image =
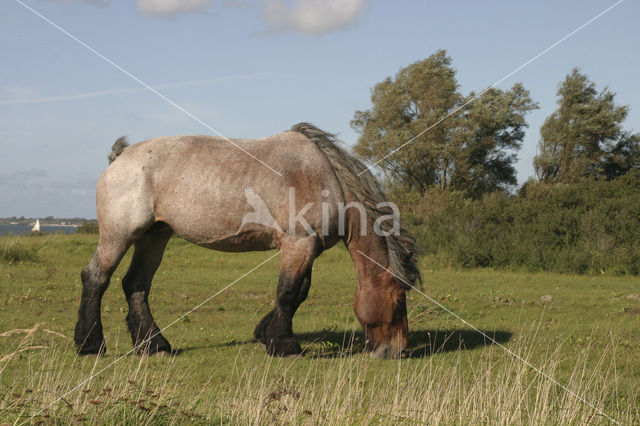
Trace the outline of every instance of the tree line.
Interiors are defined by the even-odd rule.
[[[526,115],[539,107],[522,84],[518,83],[508,90],[490,88],[478,94],[472,92],[465,96],[460,91],[451,59],[443,49],[427,58],[400,69],[394,78],[389,77],[375,85],[371,91],[372,108],[355,113],[351,125],[360,135],[353,151],[371,164],[385,158],[377,164],[389,185],[403,192],[408,191],[423,194],[430,188],[459,191],[476,200],[489,192],[513,190],[517,184],[515,164],[527,128]],[[615,94],[607,88],[600,90],[576,67],[558,87],[558,108],[545,120],[540,132],[538,154],[534,160],[536,181],[547,183],[574,183],[588,178],[614,179],[640,166],[640,134],[623,130],[622,125],[630,108],[615,104]]]
[[[539,107],[522,84],[518,83],[507,90],[490,88],[479,93],[462,94],[450,58],[443,49],[402,69],[371,88],[371,109],[355,112],[351,125],[361,135],[353,149],[358,157],[379,167],[390,197],[402,207],[404,223],[413,230],[424,253],[441,263],[465,267],[490,267],[582,273],[640,274],[640,134],[622,128],[630,107],[615,104],[615,94],[608,87],[601,90],[578,68],[573,69],[557,87],[557,109],[546,118],[541,128],[537,154],[534,159],[535,175],[517,189],[515,163],[527,129],[526,115]]]

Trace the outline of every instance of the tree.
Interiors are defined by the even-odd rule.
[[[640,135],[624,131],[621,124],[627,117],[629,107],[616,105],[614,101],[615,94],[606,88],[598,92],[594,83],[590,81],[587,75],[580,72],[579,68],[574,68],[560,85],[558,91],[558,109],[546,119],[540,131],[539,154],[533,159],[538,180],[547,183],[573,183],[587,178],[606,179],[613,179],[640,165]]]
[[[507,91],[492,88],[483,93],[477,100],[471,101],[476,95],[472,92],[465,101],[466,105],[463,116],[464,124],[462,152],[464,161],[457,163],[455,172],[452,177],[452,188],[464,191],[477,198],[483,194],[500,190],[503,191],[517,184],[515,165],[517,158],[517,152],[521,147],[527,125],[525,118],[526,113],[539,107],[531,99],[527,90],[519,82]]]
[[[371,93],[372,109],[356,112],[350,125],[361,135],[354,149],[356,154],[373,163],[386,156],[378,165],[387,178],[394,184],[423,194],[429,187],[436,186],[443,190],[458,189],[473,197],[479,197],[484,193],[508,188],[516,183],[514,163],[527,126],[524,115],[538,106],[530,99],[528,92],[519,83],[507,91],[491,88],[474,101],[474,92],[465,97],[460,92],[451,60],[443,49],[429,57],[401,69],[393,79],[389,77],[374,86]]]

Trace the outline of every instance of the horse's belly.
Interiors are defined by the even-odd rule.
[[[220,251],[233,252],[260,251],[275,249],[280,247],[279,239],[267,232],[247,232],[213,240],[209,239],[182,237],[189,241],[206,248]]]
[[[280,235],[273,229],[255,224],[249,224],[242,227],[240,222],[236,223],[227,223],[221,218],[206,220],[196,223],[181,220],[175,221],[170,218],[162,218],[162,221],[168,224],[178,236],[197,245],[215,250],[233,252],[258,251],[270,250],[280,247]]]

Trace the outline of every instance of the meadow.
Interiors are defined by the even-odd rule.
[[[373,360],[363,350],[363,337],[351,306],[357,280],[347,252],[342,246],[327,251],[314,263],[312,291],[294,318],[294,330],[305,353],[299,358],[269,358],[252,338],[254,326],[272,308],[279,268],[278,255],[185,317],[181,316],[275,253],[219,253],[200,248],[179,239],[172,239],[151,289],[150,306],[161,329],[181,318],[162,333],[174,347],[173,355],[148,357],[130,354],[131,344],[124,320],[128,308],[119,283],[129,263],[130,252],[118,268],[104,297],[102,308],[107,355],[76,357],[72,340],[81,287],[79,275],[97,245],[97,235],[53,235],[36,237],[0,237],[0,421],[9,423],[64,424],[70,423],[125,424],[479,424],[631,424],[640,422],[640,290],[637,276],[575,275],[483,269],[454,270],[429,257],[422,259],[423,292],[493,338],[500,346],[478,333],[414,290],[408,296],[410,347],[406,357],[396,360]],[[542,375],[513,354],[543,371]]]

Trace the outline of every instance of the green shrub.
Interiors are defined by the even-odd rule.
[[[99,230],[97,222],[93,221],[83,221],[82,225],[78,226],[76,230],[77,233],[82,234],[98,234]]]
[[[416,203],[410,206],[411,213],[405,222],[415,231],[419,245],[425,253],[436,255],[451,264],[462,267],[486,267],[580,273],[640,274],[640,171],[633,171],[614,181],[589,181],[570,185],[529,183],[524,191],[514,197],[496,192],[477,201],[465,200],[459,193],[442,193],[435,190],[429,191]]]

